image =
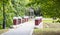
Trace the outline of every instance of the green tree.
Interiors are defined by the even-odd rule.
[[[59,14],[60,16],[60,9],[59,11],[60,7],[60,0],[28,0],[31,2],[26,5],[27,6],[31,6],[35,8],[33,9],[35,9],[39,7],[41,8],[42,13],[44,17],[52,17],[50,18],[55,17],[60,18]]]
[[[10,27],[12,24],[13,26],[13,17],[16,16],[24,16],[25,14],[25,10],[26,6],[25,5],[30,1],[26,0],[0,0],[0,21],[1,19],[0,24],[2,25],[3,23],[3,28],[5,28],[5,26]]]

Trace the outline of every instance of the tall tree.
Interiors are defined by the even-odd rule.
[[[45,17],[52,17],[50,18],[55,17],[60,18],[59,14],[60,16],[60,9],[59,11],[60,7],[60,0],[28,0],[31,2],[27,4],[27,6],[31,6],[35,8],[36,9],[38,7],[40,7],[43,15]],[[57,13],[58,13],[58,14],[57,15]]]
[[[3,1],[3,29],[7,28],[6,27],[6,18],[5,7],[6,5],[4,0]]]

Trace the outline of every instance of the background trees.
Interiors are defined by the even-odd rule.
[[[9,26],[13,24],[13,17],[16,16],[24,16],[25,8],[25,4],[27,4],[27,2],[26,1],[28,0],[24,1],[25,0],[0,0],[0,29],[2,26],[2,24],[4,29],[6,27],[4,26],[11,27]]]
[[[39,6],[42,11],[43,16],[46,17],[55,17],[60,18],[59,14],[60,16],[60,9],[59,11],[60,7],[60,3],[59,5],[60,1],[60,0],[28,0],[31,2],[27,4],[27,6],[31,6],[35,8],[34,9],[38,8]]]
[[[52,18],[52,17],[60,18],[60,0],[0,0],[0,25],[2,25],[3,24],[3,18],[5,22],[4,23],[6,22],[6,25],[7,27],[10,27],[10,25],[12,25],[13,24],[13,18],[14,16],[24,16],[25,15],[25,10],[26,10],[26,8],[33,7],[36,13],[37,12],[37,8],[40,8],[42,15],[43,15],[43,17],[49,17],[49,18],[51,17]],[[5,9],[3,10],[3,8]],[[2,26],[0,26],[1,28]],[[3,13],[5,13],[3,14]],[[3,1],[4,1],[4,2]],[[4,3],[4,4],[3,3]],[[4,11],[4,12],[3,12]],[[4,15],[5,14],[5,15]]]

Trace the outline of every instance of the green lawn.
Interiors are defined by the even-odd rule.
[[[53,20],[43,20],[43,23],[52,23]]]
[[[33,35],[60,35],[60,28],[56,29],[57,28],[44,28],[42,29],[34,29]]]
[[[60,28],[60,23],[43,23],[43,28]]]
[[[53,20],[51,19],[47,19],[49,20],[43,20],[43,23],[52,23]]]
[[[47,20],[43,20],[43,29],[34,29],[33,35],[60,35],[60,23],[52,23],[53,20],[49,19]]]

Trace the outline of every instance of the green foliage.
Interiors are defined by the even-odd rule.
[[[29,2],[26,6],[30,6],[34,7],[34,9],[38,8],[39,6],[41,9],[42,13],[44,17],[55,17],[60,18],[59,14],[60,16],[60,9],[59,11],[60,7],[60,0],[30,0],[30,4]],[[57,13],[58,13],[58,14],[57,15]]]
[[[5,12],[6,16],[6,22],[7,20],[6,26],[8,27],[13,24],[13,17],[16,16],[24,16],[25,14],[25,12],[26,8],[33,7],[35,11],[39,6],[42,12],[44,18],[45,17],[55,17],[60,18],[60,9],[59,11],[60,7],[60,0],[0,0],[0,24],[3,24],[3,2],[5,5],[5,10],[6,14]]]
[[[25,2],[29,0],[0,0],[0,25],[1,23],[0,28],[2,26],[3,22],[3,2],[5,4],[5,8],[6,20],[6,26],[9,27],[12,25],[13,25],[13,17],[18,16],[24,16],[25,12],[25,7],[26,9],[25,5],[29,2]]]

